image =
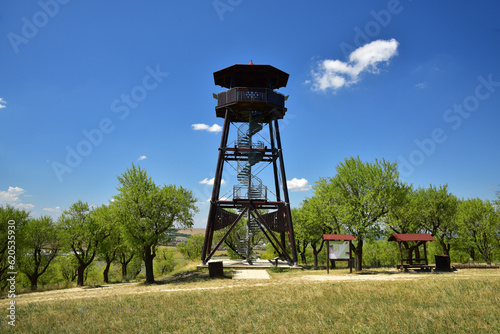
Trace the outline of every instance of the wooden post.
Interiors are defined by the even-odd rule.
[[[404,263],[402,251],[401,247],[401,243],[402,242],[398,241],[399,250],[400,252],[401,264],[401,268],[404,268]]]
[[[330,261],[329,254],[330,256],[329,251],[329,241],[328,239],[326,244],[327,248],[327,274],[329,274],[329,263]]]
[[[426,242],[424,242],[424,250],[425,264],[428,265],[428,261],[426,247]]]
[[[349,263],[350,273],[352,273],[352,264],[353,260],[352,255],[352,241],[349,241]]]

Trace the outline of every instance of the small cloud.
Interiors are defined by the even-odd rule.
[[[0,109],[5,108],[6,108],[6,106],[7,102],[2,98],[0,96]]]
[[[11,204],[13,204],[20,201],[19,196],[23,195],[25,191],[25,190],[19,187],[12,187],[10,185],[7,191],[0,191],[0,203]]]
[[[293,180],[287,180],[287,184],[288,190],[293,191],[291,192],[307,191],[313,188],[312,187],[312,186],[308,184],[308,180],[304,178],[299,179],[295,178],[291,179]]]
[[[343,62],[339,60],[326,59],[318,61],[316,69],[312,69],[312,90],[326,91],[328,89],[335,91],[345,86],[349,86],[358,82],[360,75],[364,72],[375,74],[379,73],[378,65],[382,63],[388,63],[391,58],[397,54],[397,50],[399,43],[394,39],[389,40],[377,40],[360,47],[352,52],[349,56],[349,62]]]
[[[220,132],[222,131],[222,127],[221,126],[217,124],[212,124],[214,125],[210,126],[206,124],[199,123],[197,124],[192,124],[192,128],[196,131],[205,130],[209,132]]]
[[[427,87],[427,86],[426,84],[422,82],[423,83],[418,83],[414,86],[417,88],[423,89]]]
[[[25,210],[30,210],[34,208],[34,205],[33,204],[17,203],[19,204],[15,204],[14,207],[18,209]]]
[[[43,211],[52,212],[60,212],[61,210],[61,208],[57,206],[58,207],[52,208],[43,208]]]
[[[21,203],[21,199],[19,198],[22,194],[24,198],[25,197],[31,197],[23,194],[27,191],[19,187],[11,187],[10,185],[7,191],[0,191],[0,205],[4,205],[7,204],[12,206],[18,209],[25,210],[31,210],[35,206],[32,204]]]
[[[143,155],[141,156],[136,160],[139,161],[147,159],[147,156]]]
[[[214,184],[214,180],[215,178],[210,179],[206,178],[205,179],[199,182],[199,184],[213,185]],[[225,184],[227,182],[223,179],[222,178],[221,184]]]

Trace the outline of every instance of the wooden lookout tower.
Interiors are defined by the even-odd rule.
[[[216,116],[224,119],[224,123],[218,157],[201,261],[206,264],[229,235],[233,232],[236,252],[251,263],[252,257],[251,238],[258,233],[263,233],[283,259],[294,265],[297,263],[294,234],[291,217],[289,200],[278,121],[284,117],[286,112],[285,103],[286,97],[275,90],[286,86],[289,74],[269,65],[234,65],[213,73],[215,84],[228,89],[214,96],[217,100]],[[234,185],[229,196],[220,197],[223,169],[228,164],[232,165],[238,184]],[[269,189],[256,174],[264,164],[272,164],[274,183]],[[228,144],[229,131],[233,127],[237,129],[235,134],[236,138]],[[214,232],[222,229],[224,233],[217,233],[219,240],[214,240]],[[245,227],[237,223],[246,219]],[[262,135],[269,131],[268,140]],[[232,230],[238,225],[238,231]]]

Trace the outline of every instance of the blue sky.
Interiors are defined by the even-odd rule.
[[[181,185],[192,190],[199,201],[200,213],[196,216],[195,227],[205,227],[211,190],[210,179],[214,177],[222,119],[216,118],[212,94],[223,90],[213,84],[213,72],[234,64],[270,64],[290,74],[288,85],[279,91],[290,96],[287,102],[288,113],[280,126],[292,206],[298,206],[303,199],[312,195],[310,188],[319,177],[334,176],[336,165],[347,157],[359,155],[365,162],[383,158],[398,162],[402,179],[417,186],[448,184],[451,192],[459,197],[494,199],[500,183],[500,112],[500,3],[491,1],[289,1],[212,0],[200,1],[93,1],[59,0],[23,1],[5,0],[0,3],[0,203],[29,209],[34,217],[46,214],[56,217],[79,198],[93,205],[106,204],[116,193],[117,177],[134,163],[146,169],[156,183]],[[221,195],[230,190],[234,177],[227,166]]]

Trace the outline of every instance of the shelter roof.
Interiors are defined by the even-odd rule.
[[[430,234],[426,233],[417,233],[413,234],[393,234],[393,235],[389,237],[388,241],[399,241],[397,242],[404,241],[435,241],[435,240]]]
[[[354,240],[357,238],[353,235],[337,234],[323,234],[323,240],[328,240],[347,241]]]
[[[288,80],[289,74],[278,69],[270,65],[255,65],[251,64],[247,65],[240,64],[236,64],[215,72],[213,72],[215,84],[226,88],[241,87],[260,87],[274,89],[278,89],[286,86]]]

